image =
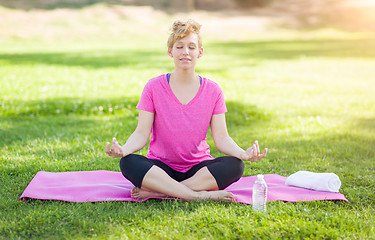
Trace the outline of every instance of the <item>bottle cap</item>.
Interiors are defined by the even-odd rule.
[[[263,180],[264,179],[264,175],[260,174],[258,175],[257,176],[258,181],[259,180]]]

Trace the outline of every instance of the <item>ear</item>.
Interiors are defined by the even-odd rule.
[[[203,48],[202,46],[199,50],[199,53],[198,58],[201,58],[203,54]]]
[[[168,48],[168,55],[173,58],[172,49],[170,48]]]

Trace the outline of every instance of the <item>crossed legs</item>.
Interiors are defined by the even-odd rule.
[[[179,181],[171,177],[172,173],[162,163],[154,164],[156,160],[151,160],[139,155],[132,154],[120,160],[120,165],[123,175],[132,182],[136,187],[132,189],[132,197],[138,199],[142,199],[150,197],[167,197],[167,196],[185,199],[186,200],[203,200],[210,199],[216,201],[233,202],[234,198],[233,194],[219,189],[223,189],[228,185],[238,180],[243,172],[243,162],[235,158],[231,159],[224,158],[218,161],[213,160],[212,164],[216,164],[216,168],[211,166],[208,168],[205,163],[201,164],[195,170],[192,168],[193,172],[186,179]],[[211,171],[214,171],[217,176],[221,168],[224,175],[232,172],[228,170],[228,165],[234,163],[234,172],[236,176],[224,177],[224,181],[217,181],[218,176],[214,177]],[[212,161],[207,161],[210,165]]]
[[[204,173],[210,174],[206,167],[198,171],[195,175],[188,179],[182,182],[178,182],[172,178],[167,174],[160,168],[154,165],[146,174],[144,177],[141,188],[134,188],[132,191],[132,197],[136,198],[141,199],[148,197],[162,197],[167,196],[185,199],[186,200],[204,200],[209,199],[217,201],[232,202],[234,201],[234,197],[232,193],[224,191],[206,191],[213,189],[206,188],[205,190],[204,186],[195,185],[196,182],[199,182],[199,179],[205,180],[211,178],[209,183],[203,184],[207,186],[213,185],[217,185],[212,175],[210,176]]]

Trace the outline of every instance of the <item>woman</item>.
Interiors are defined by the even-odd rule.
[[[193,20],[175,21],[171,27],[172,32],[168,40],[168,54],[174,61],[174,71],[149,80],[144,89],[137,107],[139,111],[138,125],[123,147],[113,138],[112,145],[108,142],[105,150],[110,157],[121,158],[120,167],[123,175],[135,185],[131,192],[133,198],[140,199],[151,197],[175,197],[187,200],[203,200],[208,199],[219,201],[231,202],[235,201],[232,193],[222,190],[242,177],[244,169],[244,161],[257,161],[266,156],[267,150],[266,148],[261,155],[257,140],[246,152],[236,144],[228,134],[225,118],[226,107],[222,91],[218,85],[212,81],[195,74],[195,67],[197,60],[203,55],[203,49],[199,32],[201,26]],[[214,159],[210,154],[209,147],[206,141],[208,126],[211,126],[212,136],[216,147],[223,153],[229,155]],[[133,154],[143,148],[151,135],[147,157]]]

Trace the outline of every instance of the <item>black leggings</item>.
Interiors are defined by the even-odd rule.
[[[186,172],[178,172],[159,160],[149,159],[143,156],[135,154],[131,154],[120,159],[120,168],[122,173],[125,178],[132,182],[135,186],[140,188],[144,177],[151,167],[155,165],[162,169],[172,178],[179,182],[180,182],[191,177],[199,170],[204,167],[208,168],[209,172],[213,175],[220,190],[224,189],[233,183],[239,180],[244,171],[244,165],[243,161],[235,157],[227,156],[220,157],[212,160],[207,160],[195,165],[189,170]]]

